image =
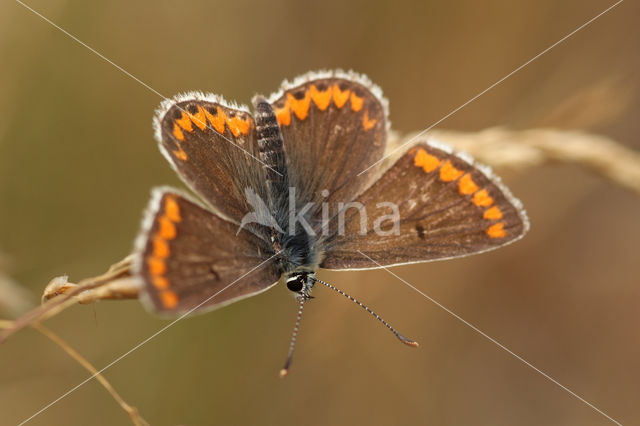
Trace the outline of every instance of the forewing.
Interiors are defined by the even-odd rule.
[[[221,99],[215,96],[190,93],[163,102],[156,114],[154,124],[158,141],[162,152],[186,184],[197,193],[218,213],[235,222],[239,222],[246,213],[252,210],[245,198],[245,188],[250,188],[263,199],[266,195],[263,163],[259,162],[254,120],[247,109],[228,105]]]
[[[361,211],[352,208],[345,212],[342,232],[336,224],[337,232],[327,241],[326,256],[320,267],[331,269],[364,269],[401,264],[453,258],[482,252],[502,246],[521,238],[528,229],[528,219],[520,203],[488,168],[476,165],[467,155],[454,155],[447,147],[423,143],[413,147],[402,157],[374,184],[356,200],[364,206],[368,217],[366,229],[361,227]],[[393,209],[391,205],[397,206],[399,222],[397,228],[393,227]]]
[[[142,232],[137,242],[137,258],[134,270],[144,283],[143,298],[154,311],[177,314],[187,312],[193,309],[200,311],[224,305],[266,290],[277,282],[279,274],[271,257],[274,253],[263,241],[252,233],[243,231],[236,236],[237,225],[222,219],[208,210],[182,196],[173,189],[155,189],[145,219]]]
[[[360,176],[358,174],[375,163],[382,157],[385,147],[387,127],[386,101],[382,97],[381,91],[367,79],[354,73],[333,72],[321,74],[308,74],[297,79],[292,83],[284,83],[282,92],[271,96],[270,100],[275,110],[282,133],[287,160],[290,185],[295,188],[298,207],[308,202],[315,202],[314,211],[317,217],[321,202],[327,203],[331,216],[338,212],[337,202],[350,202],[369,185],[378,167],[372,167]]]

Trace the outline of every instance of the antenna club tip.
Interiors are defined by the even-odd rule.
[[[419,343],[418,342],[407,339],[401,339],[402,343],[406,344],[408,346],[415,347],[419,347]]]
[[[280,378],[284,378],[288,374],[289,370],[286,368],[284,368],[280,370],[279,375]]]
[[[396,337],[403,343],[409,346],[414,347],[419,347],[419,343],[408,338],[400,334],[399,333]]]

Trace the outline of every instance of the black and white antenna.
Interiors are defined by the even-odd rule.
[[[299,329],[300,324],[305,301],[308,299],[303,296],[298,297],[299,303],[299,307],[297,317],[294,328],[291,340],[288,354],[287,359],[284,366],[280,371],[280,377],[285,377],[288,373],[292,360],[292,356],[294,351],[296,340]]]
[[[311,277],[314,281],[322,284],[347,298],[361,307],[369,313],[378,320],[396,336],[401,342],[413,347],[417,347],[420,345],[415,341],[410,339],[401,334],[381,317],[368,307],[353,297],[332,285],[324,281],[318,279],[314,277]]]
[[[312,276],[307,276],[314,281],[322,284],[327,287],[344,296],[361,307],[378,320],[398,338],[403,343],[409,346],[417,347],[420,345],[415,341],[410,339],[401,334],[393,327],[381,317],[367,306],[362,303],[353,297],[332,285],[324,281],[318,279]],[[284,377],[288,374],[291,364],[296,341],[299,330],[304,304],[311,296],[307,294],[301,294],[297,296],[299,303],[299,307],[295,324],[289,348],[287,359],[284,366],[280,371],[280,377]]]

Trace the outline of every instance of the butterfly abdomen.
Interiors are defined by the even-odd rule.
[[[260,159],[267,170],[267,175],[269,180],[274,183],[284,183],[287,179],[287,173],[285,152],[284,152],[282,135],[272,106],[262,96],[258,96],[254,98],[256,133]]]
[[[261,96],[256,96],[253,100],[255,115],[256,134],[260,159],[266,171],[267,189],[270,198],[268,202],[272,215],[284,230],[286,224],[281,220],[283,213],[288,210],[288,203],[289,185],[287,165],[282,135],[273,107]]]

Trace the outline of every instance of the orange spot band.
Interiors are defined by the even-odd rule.
[[[291,114],[290,109],[288,103],[282,108],[276,109],[275,111],[277,120],[280,125],[289,126],[291,122]]]
[[[170,309],[174,308],[177,304],[179,299],[178,298],[177,294],[171,291],[167,290],[160,292],[160,299],[162,304],[166,309]]]
[[[250,125],[249,119],[242,119],[238,118],[236,125],[242,135],[247,135],[249,131]]]
[[[192,114],[188,113],[188,115],[192,122],[199,128],[204,131],[207,127],[206,117],[205,116],[204,110],[201,106],[197,106],[198,111],[196,114]]]
[[[162,276],[155,276],[153,277],[152,278],[152,284],[159,290],[164,290],[168,288],[169,288],[170,284],[167,278],[166,278]]]
[[[163,216],[158,219],[159,226],[158,235],[162,238],[166,240],[170,240],[174,239],[177,233],[176,228],[174,224],[171,220],[164,216]]]
[[[440,179],[446,182],[453,181],[459,178],[464,172],[455,168],[452,164],[450,160],[448,160],[440,167]]]
[[[332,94],[331,88],[327,88],[327,89],[323,91],[319,91],[313,83],[310,87],[310,92],[311,98],[314,102],[318,109],[322,111],[326,110],[331,102]]]
[[[181,146],[178,146],[178,149],[172,151],[176,158],[180,159],[178,160],[186,161],[188,160],[188,156]]]
[[[152,242],[153,244],[153,255],[157,258],[165,259],[169,257],[170,252],[169,247],[167,241],[157,235],[156,237],[154,237]]]
[[[459,192],[464,195],[468,195],[473,193],[477,191],[478,187],[468,173],[461,177],[458,183],[459,187]]]
[[[486,189],[482,189],[474,194],[472,200],[475,205],[479,206],[486,207],[490,206],[493,202],[493,198],[489,196],[489,195]]]
[[[414,158],[414,165],[417,167],[422,167],[425,172],[429,173],[433,171],[438,168],[441,162],[438,158],[432,155],[427,153],[424,149],[419,149],[417,153]]]
[[[339,88],[338,84],[334,84],[333,89],[333,99],[334,103],[338,109],[342,108],[346,102],[349,98],[350,94],[350,90],[347,89],[343,91]]]
[[[299,120],[305,120],[308,116],[310,104],[311,99],[309,91],[306,91],[304,96],[301,100],[296,99],[293,95],[289,93],[287,94],[288,102],[292,111],[293,111]]]
[[[224,135],[226,119],[226,114],[218,106],[215,116],[205,109],[204,111],[207,118],[211,124],[214,129],[219,133]]]
[[[184,134],[180,128],[177,123],[174,123],[173,132],[174,137],[180,141],[184,141],[186,139],[185,138]]]
[[[180,125],[181,128],[189,132],[193,132],[193,128],[192,123],[188,115],[183,111],[182,110],[182,115],[180,119],[176,119],[175,122]]]
[[[486,234],[491,238],[503,238],[507,236],[507,232],[504,229],[504,222],[500,222],[493,225],[486,229]]]
[[[484,211],[483,218],[489,220],[497,220],[502,218],[503,214],[501,210],[496,206],[494,206]]]
[[[175,198],[171,196],[167,196],[165,200],[165,215],[170,221],[175,222],[180,222],[181,220],[180,209],[178,204]]]
[[[358,97],[355,93],[351,93],[351,107],[354,112],[357,112],[361,110],[363,106],[364,100],[364,98],[360,97]]]
[[[159,276],[163,275],[166,271],[166,265],[163,259],[151,256],[147,258],[147,262],[149,273],[153,276]]]
[[[365,131],[369,130],[374,127],[377,122],[377,119],[369,119],[368,112],[368,110],[366,110],[363,117],[362,124],[363,127]]]
[[[227,118],[226,122],[234,137],[238,137],[241,133],[246,135],[248,133],[249,125],[248,121],[246,121],[237,116],[231,118]]]

